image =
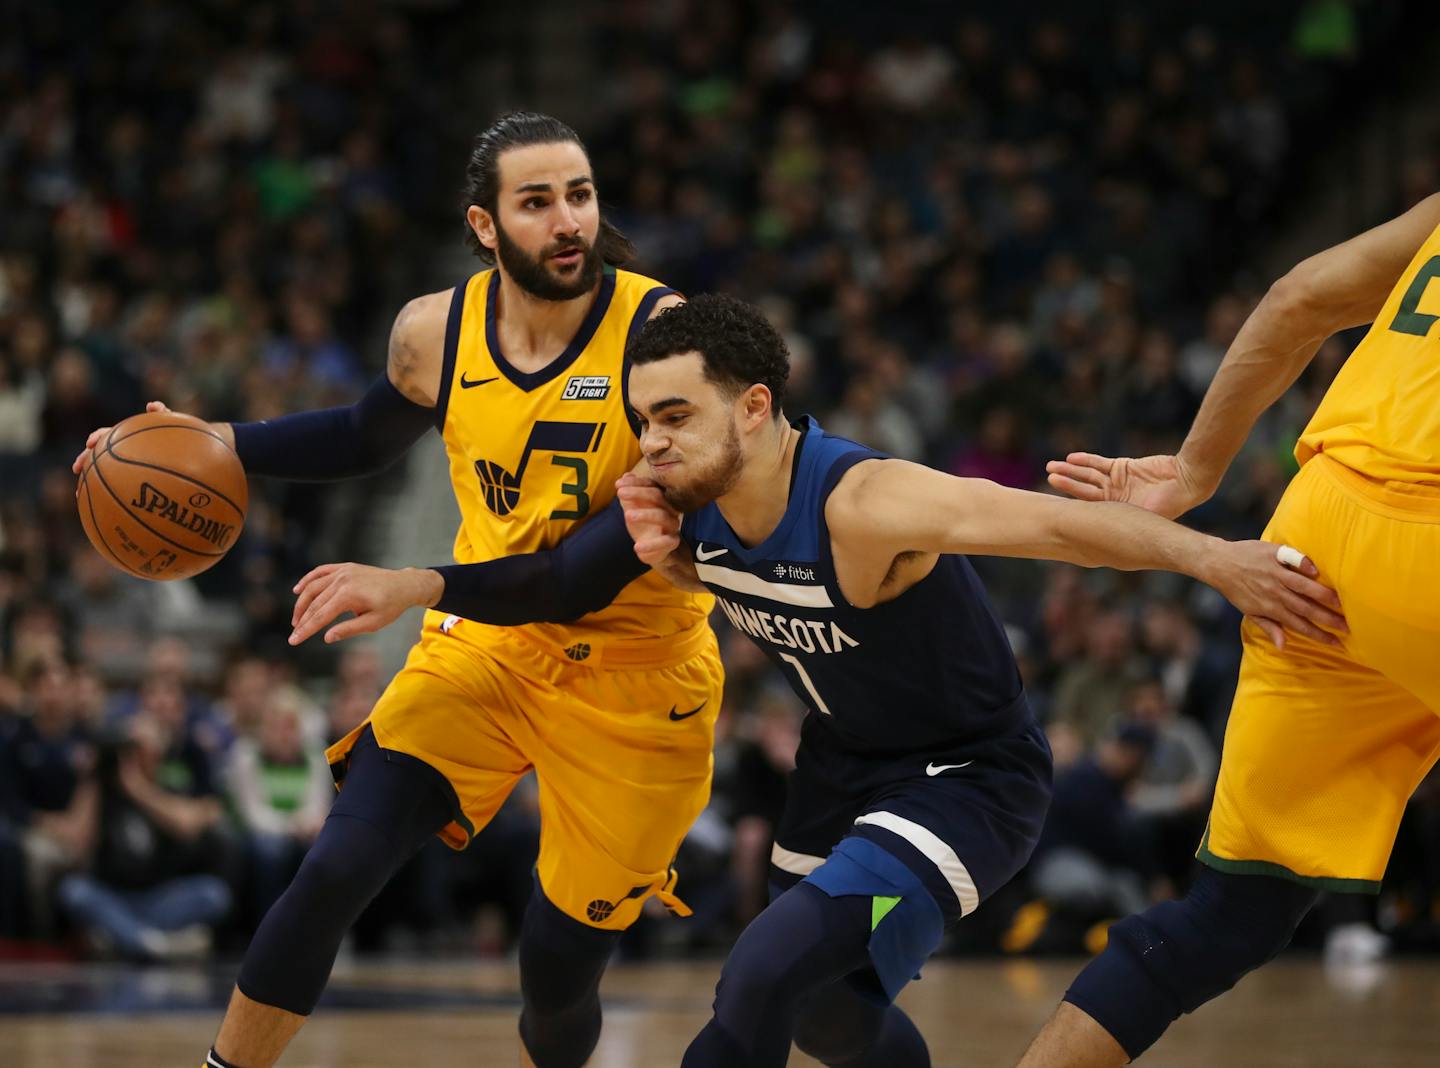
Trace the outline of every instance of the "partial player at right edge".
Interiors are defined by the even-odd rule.
[[[1400,217],[1303,262],[1275,284],[1237,335],[1178,455],[1135,459],[1076,454],[1050,465],[1052,484],[1087,500],[1132,502],[1164,515],[1176,516],[1209,499],[1261,413],[1295,381],[1327,337],[1339,330],[1374,322],[1333,382],[1295,449],[1301,466],[1263,535],[1272,540],[1302,539],[1342,598],[1351,630],[1339,646],[1298,639],[1281,657],[1249,626],[1210,820],[1198,854],[1205,868],[1184,900],[1158,905],[1111,927],[1108,948],[1077,977],[1055,1015],[1020,1062],[1022,1068],[1114,1068],[1142,1055],[1178,1017],[1223,993],[1282,950],[1322,890],[1377,893],[1407,800],[1440,755],[1440,607],[1435,576],[1440,543],[1440,284],[1440,197],[1434,194]]]

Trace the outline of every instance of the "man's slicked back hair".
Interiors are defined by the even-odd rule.
[[[463,209],[477,204],[498,221],[499,177],[499,158],[506,150],[536,145],[574,143],[588,156],[588,151],[576,132],[564,122],[551,116],[533,112],[515,111],[503,115],[474,139],[466,168]],[[596,242],[604,262],[621,267],[635,257],[635,248],[628,238],[605,219],[602,213]],[[475,255],[485,263],[494,264],[495,252],[483,246],[467,221],[465,228],[466,239]]]

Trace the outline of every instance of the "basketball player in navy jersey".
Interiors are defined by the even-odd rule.
[[[790,424],[781,414],[789,362],[783,340],[754,308],[728,297],[706,296],[664,312],[646,325],[630,349],[629,399],[642,426],[641,446],[654,481],[624,476],[620,493],[638,555],[683,588],[712,590],[726,616],[768,654],[809,709],[772,857],[775,898],[735,945],[717,987],[713,1016],[684,1055],[683,1068],[784,1065],[793,1042],[828,1066],[906,1068],[930,1064],[924,1040],[893,1000],[953,924],[1002,886],[1025,864],[1039,836],[1051,795],[1051,756],[1043,733],[1030,712],[1007,638],[965,553],[1053,559],[1088,566],[1176,570],[1212,585],[1283,644],[1285,628],[1325,642],[1345,625],[1333,592],[1316,582],[1310,561],[1262,542],[1227,543],[1127,505],[1088,504],[947,475],[828,435],[809,417]]]

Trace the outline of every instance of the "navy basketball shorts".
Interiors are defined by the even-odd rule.
[[[846,750],[823,725],[807,722],[772,851],[772,880],[783,889],[816,872],[844,839],[865,838],[904,864],[934,898],[947,929],[1014,877],[1025,866],[1039,838],[1051,798],[1052,766],[1049,745],[1041,728],[1032,722],[1013,735],[894,756],[869,756]]]

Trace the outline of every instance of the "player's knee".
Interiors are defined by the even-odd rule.
[[[1289,881],[1271,877],[1227,874],[1205,869],[1184,899],[1160,905],[1113,927],[1111,937],[1172,989],[1181,1012],[1188,1012],[1230,988],[1247,973],[1276,957],[1288,944],[1301,919],[1313,904],[1317,892]]]
[[[793,1040],[798,1049],[824,1064],[833,1065],[873,1047],[883,1025],[886,1008],[861,999],[837,986],[821,992],[804,1005],[796,1021]]]
[[[392,847],[384,834],[360,820],[336,815],[329,820],[302,862],[289,892],[307,912],[343,920],[347,928],[383,887],[398,866]]]
[[[607,931],[581,923],[558,909],[536,883],[520,932],[520,1037],[537,1068],[576,1068],[586,1062],[600,1038],[600,979],[619,938],[619,931]]]
[[[1316,891],[1285,880],[1263,876],[1231,875],[1206,869],[1183,900],[1163,903],[1113,925],[1106,951],[1081,973],[1065,997],[1097,1021],[1135,1058],[1151,1045],[1175,1019],[1232,988],[1246,974],[1274,958],[1287,945],[1299,923],[1316,898]]]
[[[527,1009],[541,1013],[562,1011],[593,994],[621,933],[586,925],[564,913],[545,896],[537,881],[524,917],[519,944],[522,994]]]
[[[522,999],[520,1035],[536,1068],[577,1068],[585,1063],[597,1043],[601,1025],[601,1011],[598,993],[599,982],[619,936],[619,932],[597,929],[564,914],[543,893],[537,881],[523,921],[519,947]]]

